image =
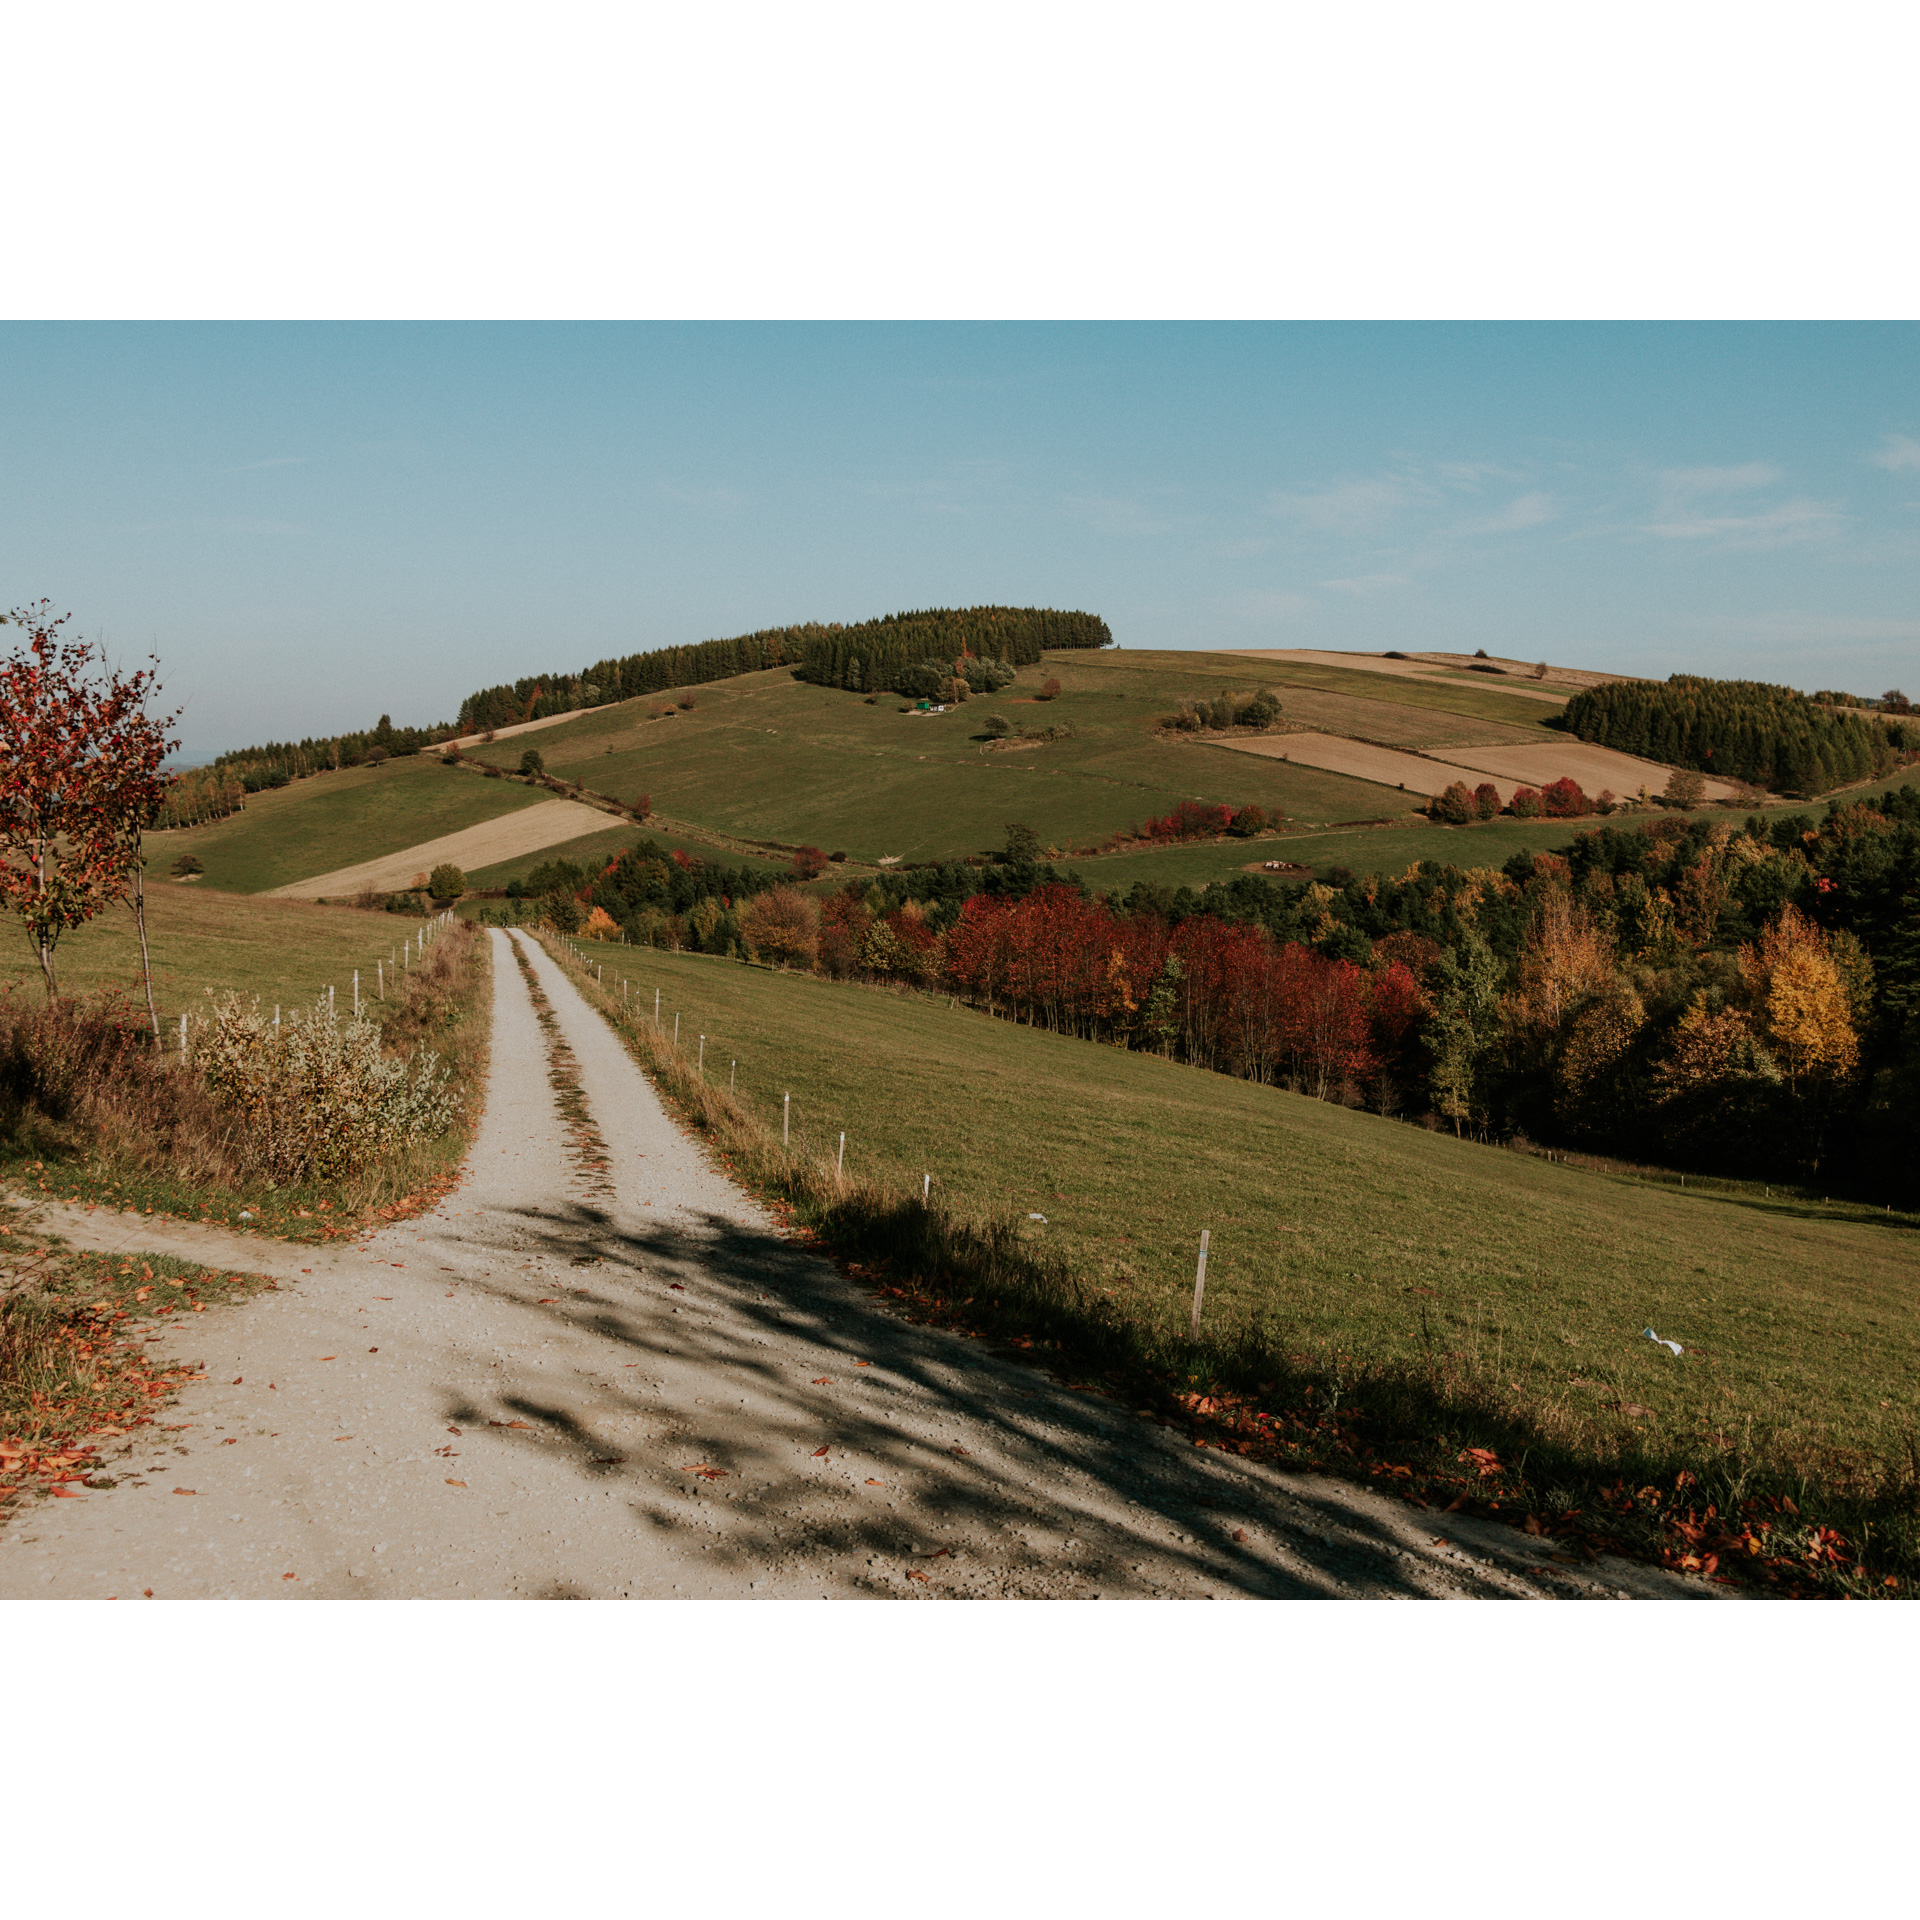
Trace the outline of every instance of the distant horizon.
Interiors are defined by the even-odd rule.
[[[125,659],[155,653],[195,754],[232,742],[451,720],[470,690],[603,658],[810,619],[857,621],[906,607],[992,602],[1088,609],[1127,647],[1489,651],[1658,677],[1677,670],[1877,694],[1909,677],[1920,635],[1920,328],[1911,324],[1099,323],[10,324],[0,328],[0,390],[11,446],[0,484],[0,601],[48,599]]]

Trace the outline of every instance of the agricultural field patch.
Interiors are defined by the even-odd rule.
[[[382,764],[322,773],[249,797],[244,811],[205,826],[147,835],[150,874],[157,892],[177,855],[190,853],[205,865],[197,889],[257,894],[405,849],[544,802],[546,795],[513,782],[481,779],[443,765],[436,755],[415,755]]]
[[[431,840],[271,890],[274,897],[314,899],[350,898],[364,890],[388,892],[406,889],[444,862],[467,870],[526,855],[538,855],[559,844],[597,831],[593,824],[609,817],[596,809],[569,799],[550,799]]]

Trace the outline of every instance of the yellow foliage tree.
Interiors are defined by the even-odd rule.
[[[1606,992],[1577,1018],[1555,1071],[1559,1091],[1556,1105],[1563,1119],[1576,1121],[1582,1108],[1598,1094],[1608,1072],[1625,1056],[1648,1017],[1638,995],[1623,981],[1613,981]]]
[[[1655,1071],[1656,1096],[1665,1102],[1701,1091],[1730,1079],[1779,1080],[1777,1065],[1756,1037],[1751,1020],[1738,1008],[1710,1009],[1705,999],[1696,999],[1687,1009],[1677,1027],[1668,1052]]]
[[[617,941],[620,936],[620,927],[604,908],[594,906],[582,930],[585,938],[598,941]]]
[[[1806,1079],[1843,1078],[1858,1064],[1859,1046],[1848,990],[1824,932],[1789,903],[1755,943],[1741,947],[1738,963],[1759,1032],[1795,1089]]]

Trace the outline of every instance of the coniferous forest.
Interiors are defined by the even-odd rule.
[[[809,682],[864,691],[888,690],[896,679],[928,660],[950,663],[964,654],[1004,660],[1015,666],[1036,664],[1045,648],[1096,648],[1111,644],[1111,630],[1099,616],[1079,612],[987,606],[899,613],[860,623],[806,623],[604,660],[582,670],[527,677],[469,695],[460,707],[459,730],[475,732],[784,665]]]
[[[1619,681],[1583,690],[1568,701],[1563,725],[1582,740],[1646,758],[1785,793],[1815,795],[1843,785],[1886,776],[1903,752],[1920,749],[1920,727],[1903,717],[1866,714],[1823,704],[1785,686],[1675,674],[1666,682]]]

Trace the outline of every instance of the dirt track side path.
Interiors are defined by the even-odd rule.
[[[1259,1596],[1700,1595],[1712,1590],[1618,1561],[1564,1567],[1512,1529],[1429,1514],[1341,1483],[1232,1460],[962,1339],[901,1323],[827,1263],[796,1248],[675,1126],[622,1046],[537,943],[522,941],[579,1066],[582,1087],[608,1151],[604,1172],[576,1162],[547,1078],[545,1044],[508,935],[495,931],[493,1081],[464,1186],[431,1215],[325,1251],[77,1207],[46,1208],[44,1224],[92,1247],[177,1250],[222,1267],[282,1274],[293,1286],[158,1338],[167,1357],[207,1363],[160,1432],[122,1443],[114,1490],[29,1507],[0,1530],[0,1596],[315,1597]]]
[[[415,876],[447,861],[464,869],[476,869],[593,834],[620,823],[602,811],[573,800],[555,798],[391,854],[274,888],[266,897],[336,899],[369,888],[389,892],[409,886]]]

